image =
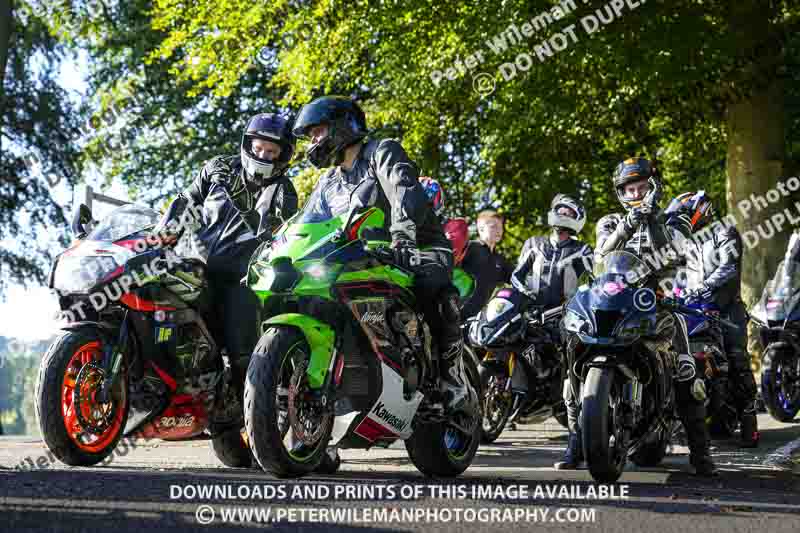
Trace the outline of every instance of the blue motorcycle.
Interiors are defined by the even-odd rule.
[[[595,480],[606,483],[615,482],[621,475],[628,457],[638,466],[656,466],[664,458],[677,417],[673,381],[677,360],[672,344],[676,324],[667,317],[659,322],[657,315],[659,310],[673,311],[731,325],[701,311],[686,306],[675,300],[658,295],[654,289],[654,272],[638,257],[626,251],[615,251],[596,263],[592,283],[581,286],[566,307],[564,326],[568,335],[566,352],[573,389],[582,395],[581,429],[583,451],[590,473]]]
[[[760,301],[750,312],[751,319],[755,322],[764,351],[761,379],[761,394],[769,413],[777,420],[783,422],[792,422],[800,409],[800,262],[788,261],[780,263],[774,278],[767,283]]]
[[[721,327],[720,308],[715,304],[707,302],[686,304],[686,308],[695,311],[682,313],[686,319],[691,352],[697,363],[699,373],[703,375],[708,398],[706,422],[711,436],[717,438],[727,438],[731,436],[739,423],[737,410],[730,400],[728,381],[728,360],[725,352]]]
[[[582,285],[567,305],[563,326],[567,333],[567,357],[573,389],[582,393],[581,428],[584,455],[591,475],[597,481],[606,483],[615,482],[622,473],[628,457],[638,466],[656,466],[665,455],[676,417],[674,390],[672,382],[676,360],[671,345],[675,324],[668,320],[658,324],[657,309],[674,304],[658,296],[650,286],[654,273],[642,260],[629,252],[617,251],[609,254],[595,265],[592,285]]]

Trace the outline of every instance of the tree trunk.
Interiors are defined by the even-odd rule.
[[[4,113],[6,108],[4,90],[4,83],[6,67],[10,45],[12,25],[13,0],[0,0],[0,113]],[[0,154],[2,154],[2,136],[0,136]]]
[[[785,135],[785,89],[783,81],[776,75],[776,67],[784,60],[780,50],[771,48],[771,52],[757,57],[747,70],[753,78],[762,80],[754,85],[755,89],[743,99],[728,106],[727,113],[728,148],[727,153],[727,200],[729,212],[737,217],[737,226],[746,243],[742,269],[742,294],[746,304],[751,305],[759,298],[766,281],[770,279],[783,255],[791,232],[787,223],[776,229],[769,219],[775,214],[784,211],[790,204],[788,198],[782,196],[775,202],[761,203],[761,209],[756,205],[755,196],[764,197],[768,191],[776,189],[778,182],[784,180],[784,164],[786,152]],[[742,51],[767,41],[777,30],[769,24],[773,14],[761,2],[751,1],[736,2],[731,11],[731,28]],[[748,80],[742,80],[742,69],[732,73],[736,84],[747,84]]]
[[[779,230],[769,219],[788,207],[787,198],[783,197],[773,204],[766,200],[767,207],[754,201],[754,196],[766,197],[766,192],[775,189],[779,181],[783,181],[783,165],[785,153],[784,122],[784,88],[782,82],[775,82],[772,86],[745,101],[732,105],[728,112],[727,198],[729,212],[737,216],[737,226],[745,241],[745,250],[742,267],[742,294],[746,304],[751,305],[757,301],[767,280],[771,278],[785,251],[790,231],[787,222]]]
[[[748,70],[754,78],[762,80],[743,100],[730,104],[727,110],[728,147],[727,152],[727,201],[729,213],[737,217],[737,227],[746,243],[742,263],[742,296],[748,308],[757,302],[766,283],[773,275],[784,254],[791,231],[788,222],[777,228],[771,217],[790,207],[798,193],[787,198],[782,196],[776,201],[760,201],[760,208],[755,197],[763,197],[786,177],[784,168],[786,152],[785,131],[785,85],[776,74],[777,66],[784,60],[780,49],[756,58]],[[775,31],[768,20],[774,15],[758,1],[743,1],[735,3],[731,11],[731,27],[737,35],[737,44],[745,51],[760,43],[765,43]],[[753,369],[757,374],[760,370],[760,347],[751,321],[749,349]],[[738,78],[735,82],[742,82],[742,70],[732,73]],[[794,211],[795,218],[800,214]]]

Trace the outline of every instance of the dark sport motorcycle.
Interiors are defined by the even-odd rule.
[[[482,442],[489,443],[497,439],[509,421],[517,418],[528,423],[538,423],[554,415],[566,427],[566,410],[562,397],[562,361],[558,325],[562,312],[560,307],[545,312],[531,307],[531,299],[514,288],[506,288],[499,291],[475,319],[468,323],[468,336],[470,344],[486,353],[478,370],[481,376],[483,415]]]
[[[712,303],[701,302],[685,305],[689,309],[693,309],[694,313],[683,312],[686,319],[691,351],[697,362],[699,372],[703,375],[708,399],[706,420],[711,437],[727,438],[731,436],[739,423],[737,411],[731,400],[728,382],[728,361],[725,353],[718,306]]]
[[[124,435],[167,440],[184,440],[201,437],[207,430],[213,435],[213,448],[222,461],[231,466],[247,466],[252,458],[234,422],[241,421],[241,404],[230,383],[230,373],[205,319],[209,306],[204,262],[198,258],[183,257],[149,236],[161,218],[158,211],[130,204],[116,209],[99,223],[93,223],[90,210],[82,204],[71,225],[76,241],[56,258],[51,271],[49,286],[58,291],[61,308],[70,318],[41,361],[36,393],[36,407],[43,440],[52,453],[67,465],[96,465],[109,455]]]
[[[620,477],[629,456],[639,466],[655,466],[665,455],[675,418],[674,391],[672,381],[675,365],[675,355],[670,350],[672,331],[657,331],[656,311],[659,305],[668,305],[667,300],[659,301],[655,292],[646,285],[652,273],[646,264],[630,252],[619,251],[610,253],[594,266],[594,282],[589,285],[582,285],[567,305],[563,324],[568,333],[567,350],[574,390],[582,390],[581,428],[585,458],[592,477],[600,482],[614,482]]]
[[[244,415],[250,446],[261,467],[278,477],[299,477],[319,469],[328,474],[339,466],[327,463],[332,448],[357,448],[386,447],[402,439],[412,463],[425,475],[457,476],[470,465],[478,448],[480,423],[479,378],[472,357],[466,355],[462,358],[469,399],[455,411],[446,411],[438,387],[438,349],[417,307],[413,290],[414,274],[395,265],[384,228],[384,213],[374,206],[378,183],[367,179],[347,196],[323,203],[318,185],[302,210],[275,232],[273,241],[256,252],[249,268],[248,284],[268,308],[263,334],[250,361],[245,388]]]
[[[759,302],[750,312],[751,317],[759,331],[759,335],[764,351],[761,373],[761,394],[768,411],[777,420],[783,422],[792,422],[800,409],[800,263],[796,261],[788,261],[780,263],[775,275],[767,284]]]

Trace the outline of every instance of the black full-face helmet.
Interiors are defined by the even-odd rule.
[[[309,140],[312,128],[319,125],[328,125],[327,134],[309,147],[306,153],[309,160],[315,167],[320,168],[341,164],[345,149],[363,139],[367,134],[366,120],[363,110],[349,98],[341,96],[326,96],[314,100],[302,108],[295,123],[293,132],[296,137]]]
[[[625,186],[631,183],[644,180],[650,181],[655,180],[660,182],[660,176],[654,165],[646,158],[638,157],[640,158],[629,158],[619,164],[616,169],[613,176],[613,183],[618,199],[625,209],[629,210],[642,204],[643,198],[632,199],[625,196],[624,191]]]
[[[259,186],[263,186],[269,183],[269,180],[284,174],[294,153],[296,140],[292,132],[292,121],[275,114],[259,114],[254,116],[249,120],[242,137],[240,152],[245,178],[249,181]],[[253,150],[253,142],[258,139],[274,143],[280,147],[280,155],[275,159],[260,158]]]

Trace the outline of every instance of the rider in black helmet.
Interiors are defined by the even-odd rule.
[[[721,330],[725,352],[729,363],[728,378],[734,403],[739,412],[741,423],[741,447],[756,447],[759,439],[757,427],[756,406],[757,387],[750,364],[750,356],[747,350],[747,323],[749,318],[741,296],[741,267],[743,251],[743,241],[735,226],[715,222],[715,212],[713,202],[707,193],[702,191],[683,193],[675,198],[665,211],[666,216],[683,214],[690,219],[693,235],[704,238],[696,238],[685,255],[688,268],[686,301],[690,303],[697,301],[715,302],[721,310],[721,316],[739,327],[735,329],[722,324]]]
[[[309,202],[316,202],[315,209],[330,213],[343,213],[349,200],[349,193],[365,180],[370,180],[376,184],[378,191],[376,203],[386,214],[386,236],[391,238],[397,264],[415,273],[415,289],[421,294],[418,299],[434,338],[439,341],[443,396],[446,410],[462,406],[467,395],[461,359],[463,346],[460,328],[459,293],[451,283],[453,256],[451,245],[444,233],[440,219],[434,213],[419,180],[419,172],[398,141],[391,139],[368,139],[364,111],[348,97],[326,96],[315,100],[303,107],[293,130],[296,136],[310,140],[307,156],[311,163],[318,168],[332,167],[321,178]]]
[[[662,281],[674,277],[673,266],[660,259],[669,254],[676,261],[685,250],[691,237],[691,220],[683,215],[672,217],[665,223],[659,215],[658,201],[661,195],[662,186],[660,174],[651,162],[644,158],[631,158],[619,163],[613,175],[613,183],[616,194],[627,213],[606,215],[597,224],[596,261],[602,261],[607,254],[617,250],[628,251],[639,257],[656,271]],[[689,350],[688,334],[685,320],[678,314],[664,310],[658,312],[658,330],[674,331],[673,348],[677,355],[676,375],[674,380],[678,413],[686,429],[690,451],[690,462],[698,475],[715,475],[716,471],[709,453],[709,444],[705,421],[705,411],[702,383],[696,374],[695,361]]]
[[[239,402],[243,395],[243,384],[250,356],[258,338],[259,305],[257,297],[249,288],[240,284],[240,280],[245,276],[249,260],[259,243],[270,238],[272,230],[297,211],[297,194],[286,173],[295,148],[295,139],[291,131],[292,121],[275,114],[257,114],[249,120],[242,136],[239,155],[215,157],[206,163],[190,186],[173,201],[159,227],[168,229],[176,224],[186,209],[201,207],[202,219],[195,235],[195,245],[207,263],[209,287],[216,319],[208,323],[223,343],[230,359]]]

